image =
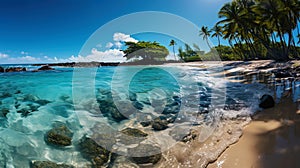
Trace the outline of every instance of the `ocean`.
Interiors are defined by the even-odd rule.
[[[88,137],[110,153],[103,165],[109,167],[122,167],[123,164],[139,167],[139,162],[131,158],[138,158],[147,157],[147,152],[130,152],[141,144],[156,146],[159,152],[150,155],[153,155],[163,152],[163,156],[168,160],[166,153],[184,139],[194,127],[205,127],[195,140],[204,143],[217,131],[226,132],[219,124],[224,120],[233,120],[241,117],[248,118],[259,110],[259,98],[265,94],[276,93],[277,102],[286,89],[293,87],[293,100],[299,100],[299,81],[287,83],[277,82],[269,76],[270,84],[260,83],[257,76],[252,78],[250,83],[234,82],[222,75],[223,67],[207,68],[176,66],[125,66],[84,68],[52,67],[56,70],[31,72],[39,67],[28,65],[2,65],[2,67],[20,66],[28,68],[26,72],[0,73],[0,167],[30,167],[34,161],[48,161],[67,164],[76,167],[91,167],[97,165],[95,159],[85,154],[81,145],[84,137]],[[141,138],[137,136],[123,138],[125,128],[133,128],[147,134],[146,138]],[[55,133],[70,137],[68,144],[61,143],[59,137],[50,137],[49,132],[54,129]],[[229,138],[236,139],[239,135],[232,134]],[[162,158],[158,164],[164,162]],[[214,157],[213,151],[210,155]],[[204,159],[203,163],[209,161]]]

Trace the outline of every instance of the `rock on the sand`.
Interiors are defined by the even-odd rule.
[[[131,158],[131,160],[134,162],[138,164],[147,164],[152,163],[150,164],[155,164],[160,160],[162,156],[160,147],[155,146],[148,144],[139,144],[137,147],[128,149],[129,155],[133,156]]]
[[[259,107],[264,108],[271,108],[275,106],[275,102],[272,96],[267,94],[263,95],[260,99],[260,102]]]

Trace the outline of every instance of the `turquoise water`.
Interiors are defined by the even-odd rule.
[[[138,66],[125,66],[121,67],[81,68],[67,68],[57,67],[52,71],[4,73],[0,73],[0,122],[0,167],[29,167],[29,163],[34,160],[47,160],[59,163],[65,163],[79,167],[90,165],[89,161],[82,157],[77,147],[78,143],[83,136],[94,137],[106,131],[104,124],[116,132],[129,126],[140,129],[154,136],[160,131],[154,131],[150,128],[141,126],[141,122],[146,122],[158,117],[163,117],[171,120],[168,130],[180,125],[191,127],[200,124],[216,125],[219,118],[226,116],[233,118],[241,114],[248,115],[254,112],[257,108],[258,98],[263,94],[271,91],[264,85],[258,84],[246,85],[238,83],[230,83],[221,76],[217,77],[211,75],[213,70],[186,67]],[[45,142],[45,134],[58,122],[63,123],[73,132],[72,144],[66,147],[51,146]],[[122,116],[117,118],[110,111],[110,107],[118,109]],[[162,143],[160,147],[163,151],[169,149]],[[33,70],[37,68],[27,65],[28,70]],[[102,128],[94,130],[100,126]],[[229,107],[225,110],[224,106]]]

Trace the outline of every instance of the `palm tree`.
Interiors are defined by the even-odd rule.
[[[218,45],[220,48],[220,37],[222,37],[222,27],[217,25],[215,25],[212,30],[214,33],[213,32],[212,37],[217,37],[218,41]]]
[[[204,38],[202,39],[207,41],[206,42],[209,48],[211,49],[211,47],[208,41],[208,37],[210,36],[210,31],[207,26],[202,26],[200,32],[200,34],[198,34]]]
[[[170,42],[169,46],[173,46],[173,51],[175,61],[176,59],[175,51],[175,47],[176,43],[175,40],[172,39]]]
[[[230,3],[226,3],[220,10],[218,14],[218,17],[223,19],[217,23],[218,26],[223,25],[222,28],[223,37],[224,39],[228,39],[229,44],[231,45],[235,53],[239,54],[245,57],[245,52],[243,52],[242,47],[242,35],[243,33],[244,35],[247,30],[244,25],[245,19],[243,9],[240,5],[240,3],[236,1],[234,1]],[[240,46],[238,47],[233,47],[235,46]],[[234,45],[232,41],[234,41]]]

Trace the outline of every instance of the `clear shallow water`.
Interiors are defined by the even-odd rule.
[[[164,152],[177,143],[172,136],[168,135],[171,130],[177,129],[176,126],[181,126],[187,130],[195,125],[208,125],[210,129],[198,140],[203,141],[209,137],[221,118],[235,118],[241,115],[247,116],[256,111],[259,97],[265,93],[270,93],[269,89],[264,85],[256,83],[252,84],[231,83],[222,77],[214,77],[210,75],[213,71],[194,68],[162,67],[137,67],[113,67],[91,68],[80,68],[76,69],[55,67],[55,71],[8,73],[0,73],[0,99],[1,103],[0,108],[2,114],[0,132],[0,167],[29,167],[29,162],[33,160],[48,160],[56,162],[71,164],[77,167],[83,167],[91,163],[83,158],[77,147],[79,140],[85,135],[92,137],[107,131],[103,125],[108,126],[117,132],[127,127],[132,127],[140,129],[151,135],[150,139],[155,141]],[[56,122],[63,122],[73,132],[72,145],[62,148],[58,148],[46,144],[44,139],[45,133],[51,129]],[[140,123],[145,121],[152,120],[160,116],[173,118],[175,121],[171,123],[168,129],[163,131],[152,131],[151,127],[142,127]],[[126,118],[118,122],[111,114],[104,110],[107,105],[102,102],[112,102]],[[164,114],[165,107],[174,107],[178,107],[177,113],[168,115]],[[122,148],[112,148],[123,155]],[[50,102],[47,103],[37,103],[41,100]],[[36,67],[27,66],[31,71]],[[125,109],[131,109],[129,114]]]

